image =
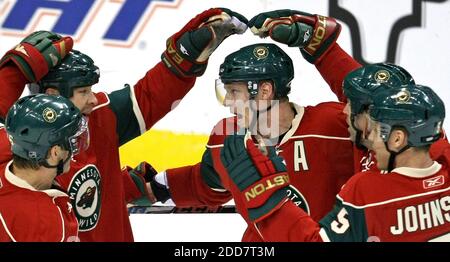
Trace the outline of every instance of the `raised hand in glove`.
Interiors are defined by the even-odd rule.
[[[248,25],[253,33],[261,37],[265,37],[269,36],[274,40],[291,46],[300,47],[301,52],[305,59],[311,63],[317,63],[327,51],[332,44],[336,42],[341,30],[341,26],[334,18],[311,14],[294,10],[285,9],[261,13],[252,18],[249,22]]]
[[[155,176],[159,173],[148,163],[144,161],[139,164],[135,169],[127,168],[129,174],[137,187],[141,193],[141,197],[133,201],[133,204],[141,206],[149,206],[154,203],[160,201],[164,203],[170,198],[170,194],[168,189],[166,186],[159,183],[155,180]]]
[[[260,151],[249,137],[242,135],[235,134],[226,137],[221,153],[221,159],[231,179],[239,189],[249,214],[249,219],[256,222],[264,218],[279,208],[287,199],[287,188],[289,185],[289,178],[282,158],[275,153],[274,147],[267,147],[267,156]]]
[[[50,69],[59,64],[64,57],[72,50],[73,45],[73,41],[71,37],[63,37],[55,33],[47,31],[37,31],[27,36],[17,45],[6,53],[0,61],[0,68],[10,61],[14,62],[24,75],[29,82],[35,82],[40,80],[43,76],[47,74]]]
[[[245,32],[247,28],[247,20],[244,16],[225,8],[213,8],[203,12],[192,19],[178,32],[170,37],[166,43],[167,48],[162,55],[162,60],[170,70],[179,76],[186,77],[201,76],[205,71],[207,66],[208,58],[224,39],[233,34],[241,34]]]

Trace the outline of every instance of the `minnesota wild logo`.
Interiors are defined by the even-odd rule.
[[[101,200],[100,196],[101,188],[100,184],[101,180],[100,173],[95,165],[87,165],[76,173],[73,177],[68,189],[69,196],[75,211],[79,224],[79,230],[80,232],[92,230],[97,225],[100,215]]]
[[[290,198],[293,202],[295,204],[299,207],[303,209],[309,216],[310,212],[309,206],[305,198],[300,192],[298,189],[297,189],[292,185],[290,185],[287,190],[288,194],[288,198]]]
[[[52,123],[56,121],[57,116],[56,111],[52,108],[45,108],[43,111],[42,115],[45,121],[49,123]]]
[[[259,59],[263,59],[267,57],[269,53],[268,49],[266,47],[262,46],[258,46],[254,48],[253,53],[255,57]]]
[[[376,72],[374,76],[376,81],[379,83],[386,83],[390,78],[390,73],[386,70],[380,70]]]
[[[402,104],[408,103],[411,97],[411,95],[409,91],[405,89],[404,89],[397,93],[395,97],[397,103]]]

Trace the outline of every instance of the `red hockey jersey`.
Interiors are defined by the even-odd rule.
[[[56,189],[51,189],[39,191],[34,188],[25,181],[19,178],[10,172],[11,161],[7,165],[3,164],[0,171],[0,242],[35,241],[58,242],[63,242],[68,241],[72,242],[79,241],[78,232],[78,223],[71,204],[68,195],[61,191]]]
[[[361,154],[350,142],[342,103],[329,102],[309,107],[302,107],[295,105],[296,115],[291,128],[277,147],[280,155],[285,159],[292,184],[289,190],[290,199],[309,213],[312,217],[320,219],[331,209],[337,192],[350,176],[355,173],[353,164],[359,169],[359,157],[357,165],[353,159]],[[196,165],[166,170],[172,198],[178,206],[220,205],[231,199],[231,193],[237,189],[229,180],[228,176],[220,161],[220,151],[225,135],[235,131],[235,118],[223,120],[214,128],[201,162]],[[361,66],[336,44],[333,48],[316,67],[330,86],[341,102],[346,100],[342,88],[342,81],[349,72]],[[263,240],[252,225],[244,236],[243,241],[259,241]],[[240,209],[240,200],[235,199],[236,207],[242,212],[247,212]]]
[[[272,241],[390,241],[450,241],[450,182],[449,178],[450,150],[449,144],[441,141],[439,147],[442,153],[430,168],[420,169],[403,167],[394,169],[391,173],[383,174],[371,171],[357,174],[348,181],[338,195],[335,207],[318,225],[300,209],[289,201],[267,218],[259,223],[258,227],[265,240]]]
[[[180,99],[188,92],[195,82],[195,78],[178,78],[160,62],[152,69],[133,87],[127,85],[122,89],[109,94],[101,93],[96,94],[99,103],[89,117],[90,146],[88,150],[76,156],[72,162],[70,171],[57,177],[57,181],[68,193],[79,222],[80,237],[81,241],[132,241],[133,239],[126,201],[142,196],[140,192],[127,172],[121,170],[119,158],[119,146],[143,133],[170,111],[174,102]],[[9,85],[8,90],[18,90],[14,95],[20,95],[25,85],[24,79],[18,69],[13,66],[7,66],[0,69],[0,82]],[[0,157],[8,157],[10,148],[9,146],[1,145]],[[6,131],[0,131],[0,136],[6,136]],[[7,112],[1,107],[0,112]],[[7,141],[5,137],[0,140]],[[4,76],[10,76],[6,80]],[[0,159],[0,163],[6,161]],[[5,103],[0,103],[2,107]]]
[[[353,146],[350,140],[343,112],[343,103],[329,102],[312,107],[304,107],[293,105],[297,114],[292,123],[292,127],[276,147],[279,154],[285,159],[291,182],[289,193],[292,201],[316,218],[321,218],[330,210],[333,204],[335,195],[353,173]],[[226,135],[235,132],[236,118],[229,118],[221,121],[214,129],[210,137],[202,162],[196,165],[166,171],[169,185],[173,200],[177,206],[185,206],[216,205],[225,203],[233,196],[238,211],[246,218],[246,211],[243,207],[243,201],[238,196],[238,189],[229,178],[227,173],[221,162],[220,153]],[[244,236],[243,241],[259,241],[263,240],[257,232],[254,227],[250,227]]]

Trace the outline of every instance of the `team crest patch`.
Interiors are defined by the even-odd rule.
[[[294,204],[301,208],[309,215],[310,215],[310,211],[309,206],[307,202],[305,197],[301,194],[299,190],[297,189],[292,185],[290,185],[287,190],[288,194],[288,198],[291,199]]]
[[[100,215],[101,197],[100,199],[101,186],[100,184],[101,180],[100,173],[95,165],[88,165],[76,173],[73,177],[68,189],[68,193],[75,211],[79,224],[79,231],[82,232],[92,230],[97,225]]]
[[[390,73],[388,71],[384,70],[380,70],[376,72],[374,76],[375,80],[379,83],[386,83],[390,78]]]
[[[263,46],[258,46],[254,48],[253,53],[256,58],[260,59],[264,59],[268,56],[269,52],[267,48]]]
[[[54,109],[50,108],[45,108],[43,111],[42,115],[45,121],[49,123],[52,123],[56,121],[57,117],[56,111]]]
[[[408,103],[411,97],[411,95],[409,91],[405,89],[403,89],[395,95],[396,102],[400,104],[403,104]]]

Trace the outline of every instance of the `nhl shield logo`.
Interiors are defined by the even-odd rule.
[[[68,189],[69,196],[75,211],[79,225],[79,231],[81,232],[93,230],[97,224],[100,216],[101,198],[100,196],[101,188],[100,184],[101,180],[100,173],[95,165],[87,165],[76,173],[73,177]]]

